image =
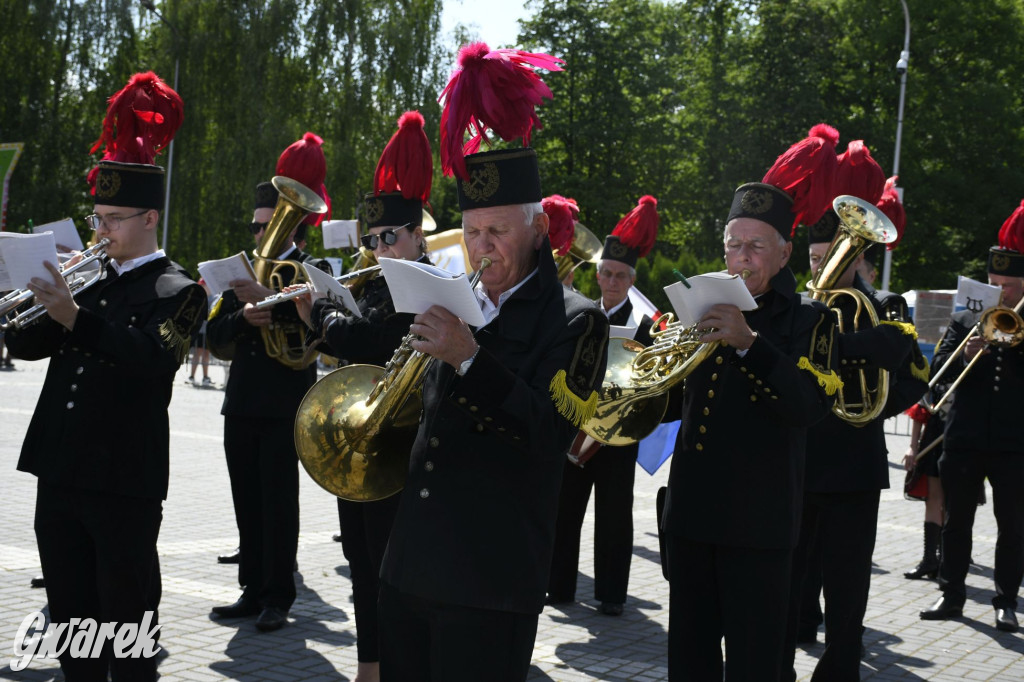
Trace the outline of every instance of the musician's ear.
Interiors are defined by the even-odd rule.
[[[540,212],[534,216],[532,227],[535,232],[534,246],[535,250],[540,248],[544,239],[548,234],[549,228],[549,216],[544,212]]]
[[[787,241],[783,246],[782,249],[781,266],[785,266],[788,262],[791,256],[793,246],[792,242]]]

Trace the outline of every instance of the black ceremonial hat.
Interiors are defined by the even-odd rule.
[[[267,208],[275,208],[277,203],[279,194],[278,191],[271,182],[260,182],[256,188],[254,209]]]
[[[94,204],[159,210],[163,208],[164,200],[164,169],[158,165],[103,161],[98,164],[94,188]]]
[[[1000,230],[998,237],[998,245],[990,248],[988,256],[988,273],[1011,277],[1024,277],[1024,200],[1022,200],[1019,207],[1007,218]]]
[[[530,147],[525,148],[496,150],[474,154],[465,157],[467,179],[457,178],[458,197],[461,210],[541,202],[542,196],[536,152]]]
[[[369,193],[364,196],[362,207],[362,220],[366,229],[377,227],[400,227],[411,225],[417,226],[422,224],[423,206],[422,200],[417,197],[407,199],[399,192],[378,194]]]
[[[747,183],[736,189],[726,223],[738,218],[752,218],[767,223],[788,239],[794,219],[792,210],[793,200],[789,194],[773,185],[762,183]]]

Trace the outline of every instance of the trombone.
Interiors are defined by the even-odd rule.
[[[312,287],[311,283],[307,282],[300,284],[300,288],[287,292],[281,292],[271,295],[255,304],[255,308],[260,310],[272,307],[276,305],[299,297],[311,291]],[[342,283],[372,274],[380,270],[380,265],[373,266],[350,272],[340,276],[334,277],[335,281]]]
[[[81,258],[78,262],[61,269],[61,274],[74,296],[96,283],[103,276],[106,256],[105,251],[110,239],[104,238],[95,245],[80,253]],[[0,323],[0,331],[4,332],[23,329],[35,322],[45,315],[46,311],[42,304],[36,304],[4,323]],[[11,292],[0,299],[0,318],[34,298],[34,294],[29,289],[19,289]],[[95,266],[94,272],[84,276],[70,277],[87,266]]]

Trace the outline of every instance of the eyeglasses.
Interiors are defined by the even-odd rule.
[[[629,280],[632,276],[630,272],[626,271],[613,272],[607,269],[603,269],[598,272],[603,278],[616,280],[622,282]]]
[[[392,246],[397,242],[398,238],[397,230],[404,229],[412,229],[416,226],[410,225],[384,230],[377,234],[361,235],[361,244],[371,251],[376,249],[381,241],[388,246]]]
[[[269,222],[252,222],[247,226],[252,235],[256,235],[263,230],[269,225]]]
[[[102,227],[111,232],[119,230],[121,226],[122,221],[143,215],[149,212],[147,209],[140,212],[129,216],[120,217],[118,216],[100,216],[96,214],[87,215],[85,219],[90,228],[95,231]]]

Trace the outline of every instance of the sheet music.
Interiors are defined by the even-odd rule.
[[[625,326],[609,325],[609,337],[611,338],[634,339],[638,328],[637,326]]]
[[[40,234],[48,231],[53,233],[58,250],[62,253],[66,253],[74,251],[83,251],[85,248],[71,218],[65,218],[61,220],[40,225],[33,227],[33,234]]]
[[[56,267],[60,267],[53,232],[32,235],[7,232],[1,232],[0,237],[0,291],[6,291],[26,288],[29,281],[36,277],[49,281],[54,277],[45,267],[44,262],[51,262]]]
[[[198,272],[209,288],[211,295],[218,295],[231,288],[230,282],[235,280],[250,279],[256,281],[255,273],[245,251],[223,259],[200,262],[198,266]]]
[[[432,265],[404,260],[385,258],[380,261],[397,312],[420,314],[436,304],[445,308],[471,326],[482,326],[485,320],[478,300],[469,285],[469,278],[464,273],[454,277],[447,271]]]
[[[685,326],[689,326],[700,320],[712,306],[722,303],[735,305],[743,311],[756,309],[756,304],[742,280],[736,275],[730,275],[724,272],[713,272],[687,278],[690,288],[681,282],[674,283],[664,288],[677,317]]]
[[[984,310],[999,304],[1002,297],[1002,287],[987,284],[959,275],[957,291],[954,301],[954,306],[963,306],[976,314],[980,314]]]
[[[358,220],[331,220],[321,223],[324,247],[328,249],[341,248],[358,248],[359,244]]]
[[[357,304],[349,288],[318,268],[303,262],[303,267],[314,291],[323,295],[330,300],[342,306],[348,315],[358,318],[362,317]]]

